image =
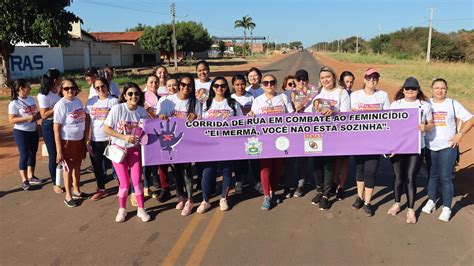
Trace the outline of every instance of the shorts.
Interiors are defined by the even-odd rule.
[[[83,140],[61,140],[61,144],[63,153],[63,156],[69,167],[75,168],[76,167],[80,167],[80,166],[85,154],[85,144]]]

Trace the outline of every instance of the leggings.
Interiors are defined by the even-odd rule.
[[[270,196],[270,191],[276,191],[278,183],[278,178],[279,178],[283,160],[282,158],[275,158],[271,159],[260,159],[260,173],[263,190],[265,196]]]
[[[159,167],[159,171],[160,185],[161,189],[169,189],[168,169],[171,166],[169,165],[160,165]]]
[[[53,120],[44,119],[41,126],[44,142],[46,146],[48,153],[48,159],[49,163],[48,166],[51,178],[52,178],[54,184],[55,177],[55,173],[57,165],[56,162],[56,149],[54,136],[53,125],[54,125]]]
[[[175,164],[173,170],[174,175],[176,180],[176,191],[178,196],[185,197],[185,192],[186,190],[187,197],[188,199],[192,199],[193,189],[193,183],[192,168],[191,163],[183,163],[181,164]]]
[[[18,148],[20,154],[19,165],[19,170],[27,170],[27,167],[35,167],[36,163],[36,154],[38,147],[39,136],[37,131],[32,132],[15,129],[13,131],[13,135]]]
[[[335,170],[335,161],[336,157],[332,156],[323,156],[319,157],[315,157],[314,161],[315,167],[317,192],[323,192],[324,196],[329,197],[330,191],[332,187]]]
[[[206,162],[202,164],[203,169],[202,186],[203,201],[208,201],[210,196],[215,192],[216,184],[216,171],[218,167],[219,163],[217,162]],[[223,179],[222,187],[221,198],[227,198],[227,196],[232,179],[231,174],[232,176],[232,161],[224,161],[220,163],[222,171]]]
[[[142,171],[141,161],[140,146],[135,146],[137,147],[128,148],[127,153],[125,157],[121,163],[117,163],[113,162],[113,165],[119,180],[119,190],[118,195],[120,208],[126,208],[126,202],[130,185],[130,180],[132,181],[134,189],[135,194],[139,208],[144,208],[143,188],[141,179]]]
[[[103,155],[104,151],[108,144],[108,141],[91,141],[92,150],[94,151],[94,156],[91,155],[90,158],[92,164],[97,185],[98,189],[105,189],[106,177],[106,166],[110,164],[110,160],[106,157]]]
[[[357,155],[359,156],[354,156],[356,165],[356,182],[364,182],[365,187],[370,189],[374,188],[375,184],[375,178],[379,160],[380,156],[378,155]]]
[[[421,158],[423,158],[424,149],[422,151],[422,155],[416,154],[400,154],[396,155],[390,159],[392,163],[393,169],[395,175],[394,184],[394,194],[396,203],[400,203],[402,194],[404,189],[406,190],[406,194],[408,203],[408,208],[413,209],[415,200],[416,190],[416,178],[421,167]]]

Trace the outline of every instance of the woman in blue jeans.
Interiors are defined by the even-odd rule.
[[[452,199],[454,195],[454,189],[452,179],[456,162],[458,147],[463,137],[472,127],[474,122],[473,115],[466,110],[460,103],[447,97],[448,84],[446,80],[439,78],[433,81],[431,86],[433,95],[431,101],[435,126],[426,137],[426,143],[429,150],[427,153],[427,166],[429,174],[429,178],[427,190],[429,199],[422,211],[428,214],[432,213],[436,206],[438,181],[441,183],[441,192],[443,208],[438,220],[448,222],[451,216]],[[460,128],[457,127],[457,120],[464,122],[464,126]]]
[[[42,76],[40,92],[37,97],[39,105],[39,110],[41,115],[42,121],[41,127],[44,141],[48,152],[48,158],[49,162],[48,166],[53,185],[53,192],[60,193],[64,192],[62,188],[55,185],[55,170],[57,166],[56,161],[56,149],[53,128],[53,122],[54,106],[61,98],[58,94],[61,84],[61,79],[59,70],[55,69],[49,69],[46,74]]]

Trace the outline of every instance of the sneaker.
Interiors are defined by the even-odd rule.
[[[72,198],[69,200],[64,199],[64,203],[65,203],[67,207],[74,208],[72,207],[77,207],[77,204],[73,198]]]
[[[148,188],[143,188],[143,193],[145,198],[151,197],[150,196],[150,192],[152,191]]]
[[[337,194],[336,193],[337,185],[334,183],[332,183],[329,193],[329,196],[333,196]]]
[[[107,196],[107,193],[105,189],[98,189],[96,193],[91,197],[91,200],[96,201],[101,199]]]
[[[366,216],[370,217],[373,216],[374,212],[371,204],[369,203],[364,203],[362,208],[366,214]]]
[[[284,197],[288,199],[292,197],[292,194],[290,188],[286,187],[285,188],[283,193]]]
[[[42,184],[42,180],[34,176],[32,178],[28,179],[28,182],[32,185],[37,185]]]
[[[138,208],[137,211],[137,217],[141,219],[143,222],[147,222],[150,221],[150,217],[148,213],[142,208]]]
[[[178,210],[182,210],[184,207],[187,200],[188,199],[182,196],[179,196],[178,202],[176,206],[177,211]]]
[[[94,173],[94,169],[93,169],[92,165],[89,166],[84,169],[84,171],[87,173]]]
[[[242,194],[243,190],[242,189],[242,182],[239,181],[235,183],[235,193],[238,194]]]
[[[357,210],[361,208],[362,208],[363,204],[364,206],[364,202],[358,195],[355,201],[352,205],[352,209]]]
[[[25,189],[25,191],[30,189],[30,184],[28,180],[26,180],[22,182],[21,186],[24,191]]]
[[[276,196],[275,193],[271,192],[270,197],[271,201],[276,204],[281,204],[283,201],[281,197],[280,196]]]
[[[406,222],[410,224],[416,224],[417,220],[415,212],[413,209],[408,209],[407,215],[407,219]]]
[[[429,199],[428,201],[422,209],[422,213],[423,212],[427,214],[431,214],[434,210],[436,206],[436,204],[433,200]]]
[[[345,198],[344,191],[343,189],[338,189],[336,192],[336,200],[339,201],[343,200]]]
[[[186,216],[190,215],[194,206],[193,202],[191,200],[187,200],[189,201],[186,201],[184,208],[182,210],[181,214],[182,216]]]
[[[329,202],[328,197],[324,196],[320,199],[319,206],[319,210],[328,210],[329,208]]]
[[[137,207],[138,205],[135,194],[133,193],[131,193],[130,196],[130,201],[132,206]]]
[[[293,195],[294,195],[294,197],[298,198],[303,196],[304,195],[304,191],[303,187],[299,187],[301,186],[297,187]]]
[[[255,184],[254,189],[261,194],[263,194],[263,188],[261,184],[261,182],[259,182]]]
[[[448,207],[443,207],[442,211],[438,219],[444,222],[449,222],[451,215],[451,209]]]
[[[222,211],[227,211],[229,208],[227,200],[225,198],[221,198],[219,204],[221,212]]]
[[[318,192],[314,198],[313,198],[311,202],[314,205],[320,204],[319,203],[323,195],[321,192]]]
[[[261,207],[262,210],[268,210],[266,211],[270,210],[272,203],[271,205],[271,200],[269,196],[265,196]]]
[[[157,197],[157,198],[159,202],[163,203],[167,201],[171,198],[171,194],[169,190],[167,189],[161,189]]]
[[[210,203],[203,200],[197,209],[197,213],[198,213],[202,214],[206,212],[211,208],[211,204]]]
[[[398,211],[399,213],[401,209],[400,207],[400,203],[394,203],[391,208],[387,211],[387,214],[394,216],[398,214]]]
[[[118,213],[117,213],[115,221],[118,223],[124,222],[125,220],[126,215],[127,213],[125,208],[119,208]]]
[[[89,197],[90,196],[85,193],[81,192],[78,194],[77,194],[73,192],[72,193],[72,199],[77,200],[84,199],[88,199]]]

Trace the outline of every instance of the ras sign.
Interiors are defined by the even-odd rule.
[[[37,77],[45,74],[48,69],[55,68],[63,72],[64,70],[62,48],[40,47],[31,46],[23,47],[17,46],[10,58],[10,76],[12,79]]]

